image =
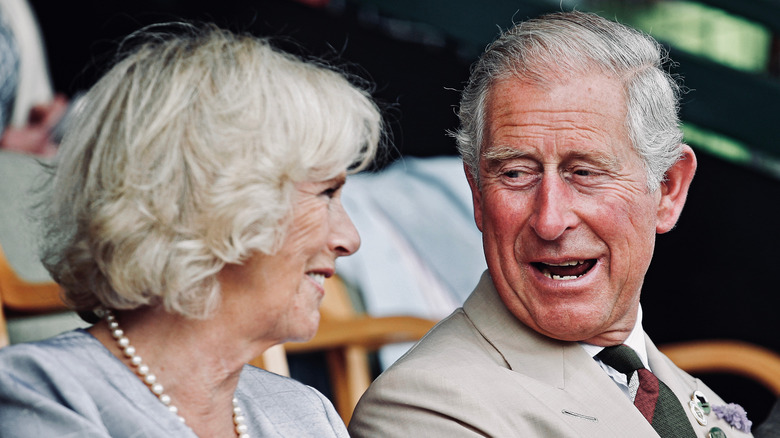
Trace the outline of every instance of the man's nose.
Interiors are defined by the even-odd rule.
[[[533,207],[534,211],[530,220],[530,225],[539,237],[548,241],[556,240],[563,235],[565,231],[575,226],[577,222],[577,216],[572,210],[572,204],[571,189],[559,174],[549,175],[545,174],[537,190]]]

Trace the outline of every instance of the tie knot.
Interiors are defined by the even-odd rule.
[[[641,360],[633,349],[624,344],[616,346],[606,347],[602,351],[596,355],[601,361],[618,371],[627,375],[639,369],[645,368]]]

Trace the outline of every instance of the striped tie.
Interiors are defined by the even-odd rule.
[[[630,388],[635,385],[634,380],[638,378],[639,383],[633,403],[661,437],[666,438],[697,437],[688,419],[682,406],[670,388],[662,382],[652,373],[646,369],[634,350],[625,345],[604,348],[596,357],[606,364],[627,376]]]

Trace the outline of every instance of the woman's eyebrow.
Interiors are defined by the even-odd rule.
[[[343,186],[346,182],[347,178],[346,175],[342,174],[326,181],[330,184],[335,188],[339,188]]]

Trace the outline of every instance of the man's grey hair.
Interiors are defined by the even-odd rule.
[[[651,37],[636,30],[593,14],[580,12],[560,12],[525,21],[502,33],[472,67],[470,79],[462,94],[459,112],[460,128],[454,133],[462,159],[475,182],[479,182],[479,162],[482,146],[487,95],[495,81],[511,78],[542,87],[565,81],[570,77],[599,71],[624,83],[627,99],[627,127],[633,146],[643,160],[647,173],[647,186],[650,191],[656,190],[664,179],[665,172],[680,158],[682,151],[682,134],[678,117],[680,88],[675,80],[663,67],[667,57],[662,47]]]

